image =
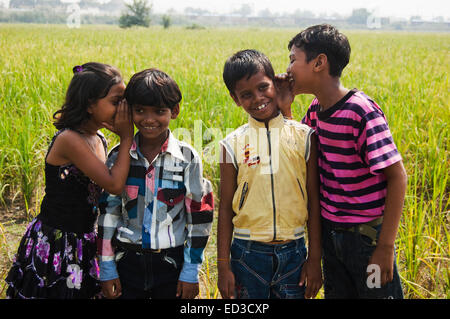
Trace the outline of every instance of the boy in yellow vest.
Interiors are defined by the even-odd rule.
[[[316,142],[312,129],[301,123],[284,118],[278,109],[282,102],[277,99],[277,89],[275,85],[275,75],[269,59],[263,54],[254,50],[244,50],[236,53],[226,61],[223,74],[224,81],[235,103],[249,113],[248,122],[231,133],[222,141],[219,217],[218,222],[218,286],[223,298],[246,298],[257,299],[280,298],[310,298],[315,296],[322,285],[321,264],[320,221]],[[305,225],[308,231],[308,255],[304,241]]]

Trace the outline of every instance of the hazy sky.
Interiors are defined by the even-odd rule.
[[[425,18],[430,18],[440,16],[450,19],[450,0],[373,0],[369,1],[355,0],[311,0],[307,1],[297,0],[239,0],[218,1],[210,0],[151,0],[154,12],[164,12],[171,8],[179,12],[183,11],[185,7],[190,7],[206,9],[212,12],[219,13],[227,13],[240,8],[243,3],[249,3],[253,8],[253,12],[256,13],[266,8],[270,9],[271,12],[293,12],[298,9],[311,11],[317,14],[322,13],[330,14],[337,13],[341,15],[350,15],[353,8],[366,8],[381,16],[408,17],[415,15],[419,15]]]
[[[226,1],[208,0],[147,0],[153,4],[153,11],[159,13],[163,13],[170,9],[174,9],[178,12],[183,12],[186,7],[202,8],[214,13],[227,13],[239,9],[243,3],[249,4],[253,9],[253,15],[265,9],[269,9],[273,13],[293,12],[298,9],[311,11],[316,14],[325,14],[330,15],[337,13],[344,16],[351,14],[353,8],[366,8],[376,16],[386,16],[403,18],[418,15],[425,19],[429,19],[434,17],[443,16],[446,21],[450,21],[450,0],[373,0],[369,1],[363,0],[286,0],[230,0]],[[10,0],[0,0],[0,7],[3,5],[8,7]],[[79,2],[81,0],[60,0],[67,3]],[[111,0],[93,0],[99,2],[106,3]],[[133,0],[123,0],[130,3]]]

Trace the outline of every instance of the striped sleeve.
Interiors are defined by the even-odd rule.
[[[360,134],[357,140],[357,144],[361,157],[368,166],[370,173],[375,175],[381,173],[381,170],[401,160],[401,156],[398,151],[383,113],[375,108],[370,113],[365,114],[361,122]]]
[[[311,120],[310,118],[311,106],[310,106],[301,121],[302,124],[305,124],[311,127]]]
[[[316,135],[317,133],[317,120],[318,122],[317,113],[320,108],[319,102],[318,101],[316,97],[311,103],[306,113],[303,118],[302,117],[301,123],[307,125],[316,131]]]
[[[303,124],[307,124],[305,125],[311,126],[310,119],[309,121],[308,113],[302,118],[301,123]]]

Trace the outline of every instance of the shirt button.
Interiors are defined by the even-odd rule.
[[[169,202],[172,203],[173,203],[173,199],[170,199]]]

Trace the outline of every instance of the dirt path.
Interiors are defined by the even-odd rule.
[[[13,205],[6,210],[4,207],[0,208],[0,299],[4,299],[4,291],[5,285],[4,280],[11,265],[13,258],[23,234],[29,222],[25,217],[24,207],[20,205]]]

